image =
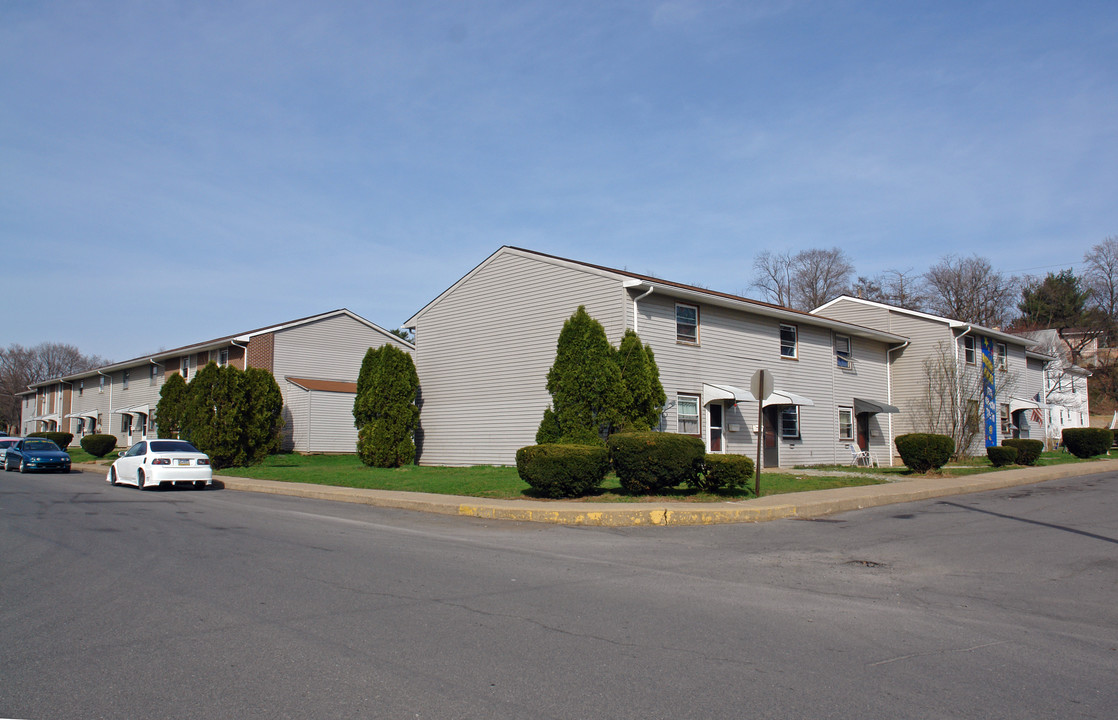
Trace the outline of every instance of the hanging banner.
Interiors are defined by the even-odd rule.
[[[988,337],[981,338],[982,356],[984,427],[985,427],[985,447],[992,447],[997,446],[997,430],[998,414],[996,402],[993,352],[994,354],[994,344],[992,339]]]

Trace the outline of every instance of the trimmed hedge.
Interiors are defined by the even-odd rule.
[[[926,473],[939,468],[946,464],[955,450],[954,442],[949,436],[925,433],[912,433],[899,436],[895,439],[895,445],[901,457],[903,463],[914,472]]]
[[[1002,442],[1002,446],[1015,448],[1017,452],[1016,464],[1031,466],[1035,465],[1041,454],[1045,445],[1041,440],[1021,439],[1007,439]]]
[[[748,489],[750,481],[754,472],[754,463],[751,458],[743,455],[729,454],[709,454],[705,457],[702,476],[695,480],[688,481],[688,485],[707,492],[714,492],[744,488]]]
[[[1063,430],[1062,439],[1063,445],[1075,456],[1079,458],[1087,458],[1108,453],[1113,444],[1114,438],[1113,431],[1105,428],[1068,428]]]
[[[1003,445],[1004,446],[991,446],[986,448],[988,458],[994,467],[1001,467],[1015,463],[1018,456],[1018,451],[1015,447]]]
[[[101,458],[107,455],[116,447],[117,439],[113,434],[91,434],[83,437],[80,441],[80,446],[87,452],[95,457]]]
[[[69,446],[73,439],[73,433],[47,431],[31,433],[28,437],[39,437],[52,440],[60,449],[64,450]]]
[[[579,497],[588,494],[600,484],[609,470],[608,454],[604,446],[586,445],[545,444],[519,448],[516,455],[516,465],[519,476],[541,496],[549,498]]]
[[[705,447],[701,439],[693,436],[658,432],[615,433],[607,439],[610,460],[621,485],[626,491],[636,494],[648,494],[677,486],[684,482],[691,483],[696,482],[703,470]]]

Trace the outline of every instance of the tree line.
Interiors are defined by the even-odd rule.
[[[1054,308],[1036,306],[1036,299],[1054,289],[1063,290],[1070,277],[1075,277],[1077,292],[1081,293],[1085,316],[1071,316],[1074,323],[1105,318],[1112,323],[1118,321],[1118,236],[1111,236],[1091,248],[1083,257],[1084,270],[1079,277],[1068,270],[1043,277],[1016,276],[997,270],[988,259],[980,256],[946,255],[922,274],[910,269],[890,269],[873,276],[857,275],[850,257],[840,248],[804,250],[796,253],[764,251],[755,258],[752,287],[760,292],[763,300],[798,310],[809,311],[841,295],[848,295],[990,327],[1031,326],[1046,322],[1044,314]],[[1055,327],[1069,318],[1066,313],[1050,320],[1042,327]]]

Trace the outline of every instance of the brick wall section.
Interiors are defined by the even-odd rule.
[[[271,372],[273,371],[274,349],[274,333],[268,333],[266,334],[258,335],[251,338],[248,344],[248,366],[265,369]]]
[[[229,364],[243,371],[246,369],[244,359],[245,349],[237,345],[231,345],[229,348]]]

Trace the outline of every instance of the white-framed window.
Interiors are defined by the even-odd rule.
[[[80,398],[83,395],[84,387],[84,380],[80,380],[78,386],[78,394]]]
[[[130,370],[125,369],[122,374],[122,389],[126,390],[129,388],[130,374]]]
[[[159,366],[155,364],[151,364],[150,369],[150,385],[155,386],[158,382],[159,370]]]
[[[1001,404],[999,407],[999,415],[1002,437],[1005,438],[1011,437],[1012,429],[1010,408],[1008,404]]]
[[[841,369],[851,369],[852,347],[852,342],[850,336],[836,335],[835,340],[836,366]]]
[[[190,366],[190,356],[183,356],[180,361],[180,373],[184,380],[189,380]]]
[[[792,325],[780,324],[780,354],[782,358],[794,359],[798,358],[798,331],[797,326]]]
[[[839,441],[852,441],[854,438],[854,415],[853,408],[847,407],[838,407],[838,419]]]
[[[1008,356],[1007,345],[1004,343],[996,343],[996,363],[998,369],[1004,371],[1008,369]]]
[[[800,438],[799,407],[792,405],[783,407],[780,413],[780,418],[781,436],[784,438]]]
[[[699,310],[697,306],[677,303],[675,307],[676,311],[676,338],[678,342],[697,344],[699,341]]]
[[[698,396],[692,395],[678,395],[676,404],[677,426],[677,432],[681,434],[696,435],[700,434],[700,424],[699,411],[700,401]]]
[[[977,365],[976,339],[973,336],[963,336],[964,360],[966,364]]]
[[[105,383],[105,376],[101,374],[100,378],[99,387],[99,393],[104,393]]]
[[[218,351],[217,356],[217,364],[219,367],[223,367],[227,365],[229,360],[229,348],[223,348]]]

